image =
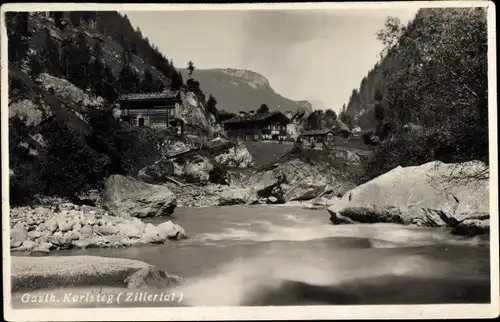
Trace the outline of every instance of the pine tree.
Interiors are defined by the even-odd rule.
[[[218,111],[216,105],[217,105],[217,101],[213,95],[211,94],[210,94],[205,106],[207,112],[212,114],[213,115],[217,118],[218,116]]]
[[[7,12],[5,18],[6,16],[6,22],[8,42],[8,58],[11,63],[15,63],[21,61],[25,56],[27,52],[29,47],[28,43],[30,35],[28,28],[28,20],[29,16],[25,13],[11,12]]]
[[[187,67],[189,78],[192,78],[192,75],[196,67],[195,67],[193,62],[191,61],[188,62],[188,67]]]
[[[82,13],[78,11],[71,11],[69,14],[71,24],[76,27],[79,27],[81,24]]]
[[[40,56],[39,58],[38,55],[34,54],[30,54],[29,57],[30,77],[31,75],[32,79],[35,79],[44,71],[44,67],[40,60]]]
[[[137,46],[135,43],[132,43],[130,47],[131,53],[135,55],[138,55]]]
[[[118,87],[120,93],[134,93],[138,91],[139,87],[139,83],[140,81],[138,76],[134,70],[132,69],[131,65],[128,64],[124,66],[120,72],[117,83]]]
[[[56,11],[54,12],[50,12],[50,16],[54,19],[54,23],[57,28],[59,28],[61,31],[65,29],[66,25],[66,23],[63,18],[63,13],[60,11]]]
[[[149,68],[145,70],[144,77],[140,85],[140,91],[148,93],[149,92],[156,92],[157,90],[156,82],[152,73],[150,69]]]
[[[103,96],[104,76],[104,64],[99,56],[95,55],[92,61],[89,65],[89,75],[88,77],[90,86],[98,96]]]
[[[79,33],[76,40],[76,51],[78,68],[77,69],[77,75],[78,79],[75,84],[81,88],[86,89],[89,84],[88,73],[89,75],[89,65],[91,57],[91,52],[86,40],[84,33]]]
[[[116,83],[116,79],[109,66],[108,65],[104,65],[103,72],[103,84],[102,95],[101,95],[108,103],[112,103],[113,102],[118,98],[118,94],[116,91],[115,87]]]
[[[171,84],[171,88],[174,90],[178,90],[184,85],[181,73],[177,71],[175,71],[172,75]]]
[[[269,107],[265,104],[261,104],[259,108],[258,108],[256,113],[268,113],[269,111]]]
[[[44,69],[50,74],[56,76],[61,76],[61,64],[60,59],[59,48],[58,44],[54,42],[53,38],[52,38],[48,29],[45,29],[45,45],[42,51],[41,56],[41,60],[44,66]]]

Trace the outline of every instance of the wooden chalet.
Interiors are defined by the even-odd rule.
[[[333,145],[335,141],[335,133],[334,129],[324,129],[322,130],[315,130],[307,131],[300,133],[298,137],[296,142],[301,146],[311,147],[312,148],[316,147],[316,144],[321,144],[325,146],[325,147],[329,147]]]
[[[261,113],[254,113],[246,114],[242,113],[241,114],[223,122],[224,128],[228,138],[240,138],[246,140],[253,140],[272,139],[276,140],[285,138],[287,134],[286,130],[286,126],[290,123],[290,119],[282,113],[278,111],[273,112]]]
[[[219,112],[218,110],[218,115],[219,121],[223,122],[232,118],[238,115],[235,114],[224,110],[220,110]]]
[[[184,129],[184,122],[178,117],[180,108],[182,105],[182,99],[180,91],[166,91],[157,93],[138,93],[121,95],[118,100],[121,119],[135,126],[144,126],[161,129],[167,129],[172,128],[176,129],[178,133],[183,133]]]
[[[334,146],[336,141],[336,137],[341,137],[346,138],[350,137],[351,133],[346,125],[339,121],[338,120],[333,128],[327,129],[306,131],[299,134],[297,141],[298,144],[303,146],[307,142],[309,146],[314,148],[318,144],[322,144],[325,148],[329,148]]]

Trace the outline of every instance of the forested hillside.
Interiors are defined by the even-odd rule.
[[[339,117],[347,123],[357,124],[364,128],[376,128],[375,132],[382,141],[386,140],[379,149],[378,160],[369,166],[379,169],[372,174],[382,173],[395,166],[418,164],[435,159],[451,162],[478,160],[488,163],[488,103],[487,52],[487,33],[486,10],[482,8],[434,8],[419,10],[414,20],[406,26],[401,25],[397,18],[387,19],[385,28],[377,34],[378,39],[386,46],[380,60],[361,82],[359,91],[355,89]],[[418,129],[419,136],[411,138],[405,133],[410,129]]]
[[[5,17],[8,38],[9,98],[9,167],[11,171],[11,203],[32,202],[36,195],[51,196],[74,196],[90,189],[99,188],[103,179],[111,174],[132,174],[158,156],[168,134],[145,128],[133,128],[117,121],[113,109],[113,104],[120,94],[127,93],[161,91],[166,88],[187,90],[197,96],[206,115],[217,114],[215,97],[206,98],[197,80],[191,77],[184,81],[172,62],[141,34],[139,29],[134,30],[127,17],[113,11],[101,12],[7,12]]]
[[[487,44],[486,13],[484,9],[441,8],[443,9],[421,9],[416,15],[415,19],[406,26],[401,25],[397,18],[388,18],[385,28],[376,35],[386,46],[380,60],[361,81],[359,89],[354,89],[346,106],[344,106],[342,118],[363,128],[374,128],[384,112],[396,123],[405,124],[409,122],[429,127],[439,126],[444,122],[453,122],[451,118],[462,113],[469,115],[480,113],[485,109],[487,82],[486,76],[487,68]],[[376,114],[375,105],[381,106]],[[475,111],[467,110],[468,106]],[[376,98],[378,90],[380,98]]]

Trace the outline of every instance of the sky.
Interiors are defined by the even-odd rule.
[[[176,67],[185,67],[190,59],[199,69],[222,68],[232,68],[252,70],[266,77],[276,92],[293,100],[307,100],[313,103],[313,109],[332,109],[338,112],[347,101],[353,89],[358,88],[362,79],[378,60],[383,46],[376,38],[376,32],[383,28],[386,16],[397,16],[404,24],[413,18],[417,9],[399,9],[314,10],[278,10],[192,11],[136,11],[120,12],[127,15],[134,27],[139,27],[143,35],[150,39],[168,59],[172,59]]]

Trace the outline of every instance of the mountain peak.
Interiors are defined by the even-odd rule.
[[[267,78],[256,72],[244,69],[226,68],[216,68],[212,69],[195,69],[192,77],[199,81],[202,89],[204,93],[214,95],[218,103],[216,107],[220,110],[236,113],[240,111],[246,111],[257,110],[261,104],[266,104],[271,111],[278,110],[285,112],[294,112],[305,109],[308,110],[311,108],[307,104],[299,103],[277,94],[271,86]],[[184,78],[188,77],[188,72],[185,68],[180,70]]]

